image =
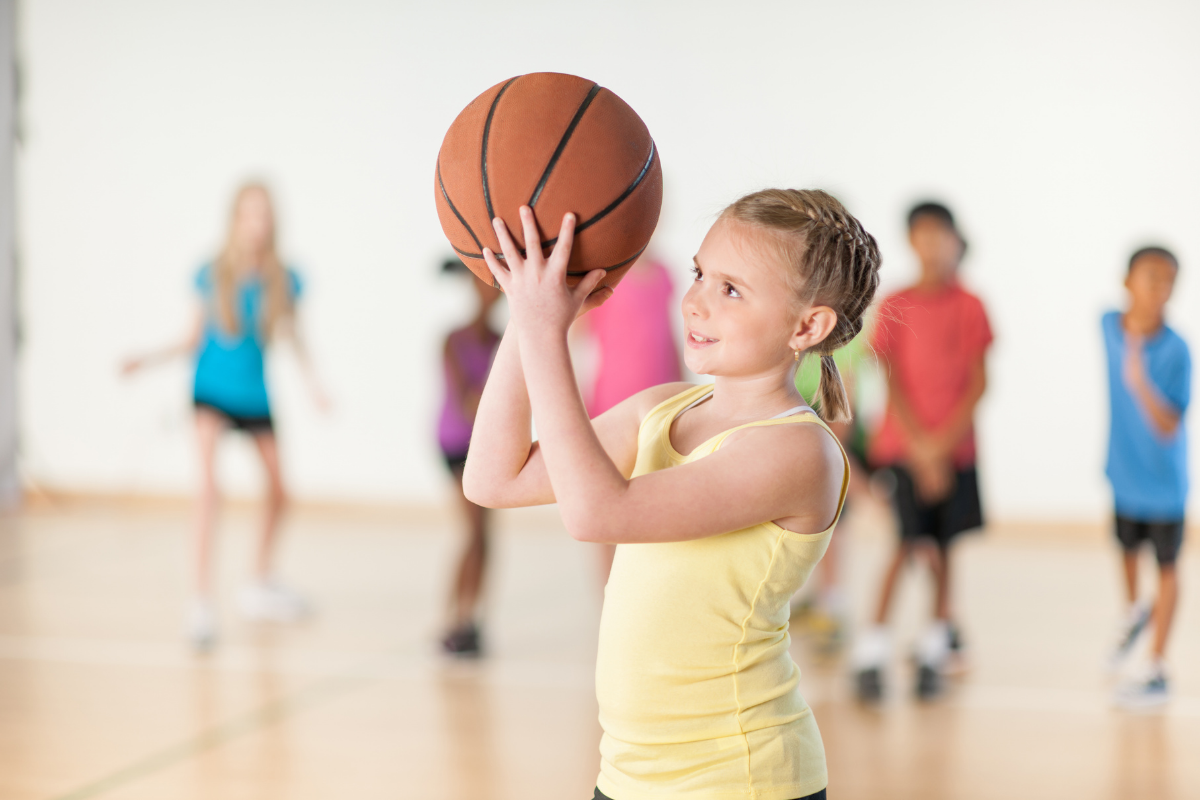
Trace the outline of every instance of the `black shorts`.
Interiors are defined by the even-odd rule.
[[[243,431],[252,435],[259,435],[274,432],[271,414],[250,416],[233,413],[213,403],[196,398],[193,398],[193,404],[196,409],[203,409],[213,412],[223,419],[233,429]]]
[[[815,793],[813,793],[797,800],[826,800],[827,796],[827,789],[822,789]],[[602,793],[597,787],[594,791],[594,795],[593,800],[613,800]]]
[[[1183,540],[1184,528],[1184,520],[1164,521],[1148,521],[1131,519],[1117,514],[1115,518],[1115,530],[1116,536],[1125,552],[1135,552],[1143,542],[1150,541],[1153,545],[1157,561],[1161,567],[1175,564]]]
[[[466,452],[460,453],[447,453],[443,451],[443,457],[447,467],[454,476],[460,479],[462,478],[465,467],[467,456]]]
[[[918,497],[911,473],[901,465],[886,468],[894,477],[893,503],[897,514],[901,539],[907,542],[925,538],[933,540],[939,547],[945,547],[959,534],[981,527],[983,522],[976,468],[970,467],[956,471],[954,487],[945,499],[933,504],[926,504]]]

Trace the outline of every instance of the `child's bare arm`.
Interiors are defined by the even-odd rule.
[[[316,406],[323,412],[330,409],[331,403],[317,374],[303,326],[297,310],[293,310],[291,314],[284,317],[277,323],[279,327],[278,332],[289,341],[295,353],[304,380]]]
[[[921,425],[914,413],[898,377],[887,360],[880,358],[887,376],[888,402],[896,412],[896,416],[900,425],[901,432],[907,443],[910,451],[921,449],[926,443],[929,433]]]
[[[946,423],[932,435],[931,442],[934,449],[945,457],[949,457],[961,442],[973,423],[975,410],[987,387],[987,381],[985,357],[981,354],[971,364],[966,393],[955,408]]]
[[[1164,438],[1172,437],[1178,429],[1182,417],[1177,409],[1157,392],[1146,373],[1143,355],[1143,340],[1139,337],[1130,336],[1126,351],[1126,357],[1124,367],[1124,381],[1146,414],[1157,433]]]
[[[179,340],[162,348],[134,357],[128,358],[122,362],[121,371],[122,375],[130,375],[147,367],[153,366],[194,352],[198,347],[203,332],[204,320],[203,308],[197,303],[193,310],[184,336]]]
[[[688,541],[726,533],[771,520],[798,534],[822,533],[834,522],[846,469],[842,454],[834,438],[816,424],[793,424],[754,428],[737,432],[714,453],[697,461],[619,482],[577,483],[567,502],[560,501],[564,521],[570,534],[578,540],[616,544]]]

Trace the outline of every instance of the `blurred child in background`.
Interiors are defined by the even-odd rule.
[[[1122,549],[1124,574],[1129,606],[1113,661],[1118,668],[1152,618],[1154,631],[1148,675],[1117,690],[1117,702],[1131,706],[1155,705],[1166,701],[1169,691],[1163,658],[1176,605],[1177,589],[1176,559],[1184,534],[1184,515],[1188,485],[1185,416],[1190,397],[1191,369],[1189,349],[1183,339],[1164,322],[1164,311],[1174,287],[1179,265],[1174,255],[1161,247],[1146,247],[1131,256],[1125,283],[1130,300],[1125,314],[1113,310],[1103,316],[1102,325],[1108,364],[1111,423],[1106,472],[1114,490],[1115,532]],[[1147,542],[1153,545],[1159,569],[1158,596],[1153,603],[1138,598],[1138,549]]]
[[[647,254],[639,258],[622,280],[618,291],[606,303],[580,319],[579,324],[594,340],[598,353],[597,369],[586,400],[589,416],[595,418],[620,402],[649,387],[681,380],[680,356],[671,324],[674,287],[667,267],[660,261]],[[610,544],[596,544],[602,584],[607,581],[616,547]]]
[[[986,388],[985,354],[993,337],[982,302],[959,285],[956,274],[966,246],[950,211],[939,203],[923,203],[913,208],[908,217],[909,241],[921,265],[918,283],[883,300],[871,343],[887,375],[888,404],[884,420],[868,451],[872,464],[888,469],[894,478],[894,501],[901,541],[883,577],[875,625],[858,640],[853,659],[860,699],[875,700],[882,695],[883,669],[889,657],[890,646],[886,623],[898,575],[911,556],[919,553],[928,564],[935,586],[934,619],[917,644],[917,695],[926,699],[939,693],[947,658],[960,644],[952,619],[951,586],[951,543],[958,534],[983,525],[975,465],[974,411]]]
[[[206,649],[215,642],[217,631],[212,572],[214,523],[219,496],[215,472],[216,445],[222,433],[231,429],[250,436],[261,458],[267,481],[266,503],[252,579],[239,596],[240,611],[250,620],[291,621],[301,618],[310,610],[305,598],[277,581],[273,568],[286,497],[269,397],[265,383],[264,356],[268,345],[280,337],[291,340],[317,404],[323,408],[328,404],[313,374],[307,349],[299,332],[296,304],[302,288],[297,274],[283,265],[276,251],[276,220],[270,195],[264,184],[248,183],[236,193],[226,243],[215,261],[203,265],[194,279],[198,302],[190,330],[183,342],[125,362],[124,372],[129,375],[143,367],[189,353],[196,358],[193,394],[200,474],[196,521],[194,596],[187,613],[187,633],[196,649]]]
[[[451,332],[446,338],[443,349],[444,398],[438,424],[438,439],[446,464],[454,479],[458,499],[467,520],[467,541],[460,558],[450,600],[450,624],[441,644],[447,653],[468,656],[479,655],[481,648],[478,614],[488,549],[488,510],[467,500],[462,491],[462,476],[478,404],[501,336],[490,325],[489,313],[501,296],[500,290],[473,277],[457,257],[443,262],[443,272],[460,273],[469,277],[478,300],[474,316],[468,324]]]

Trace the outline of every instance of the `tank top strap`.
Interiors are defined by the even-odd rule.
[[[684,409],[699,402],[712,393],[713,387],[710,383],[691,387],[663,401],[648,412],[642,421],[640,428],[648,433],[652,428],[655,433],[665,425],[669,427],[674,420]]]

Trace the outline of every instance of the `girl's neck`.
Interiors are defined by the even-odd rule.
[[[775,372],[753,377],[716,377],[711,400],[706,403],[714,414],[723,419],[735,420],[764,418],[803,404],[804,400],[795,387],[794,381],[789,379],[792,373],[789,368],[781,373]]]

